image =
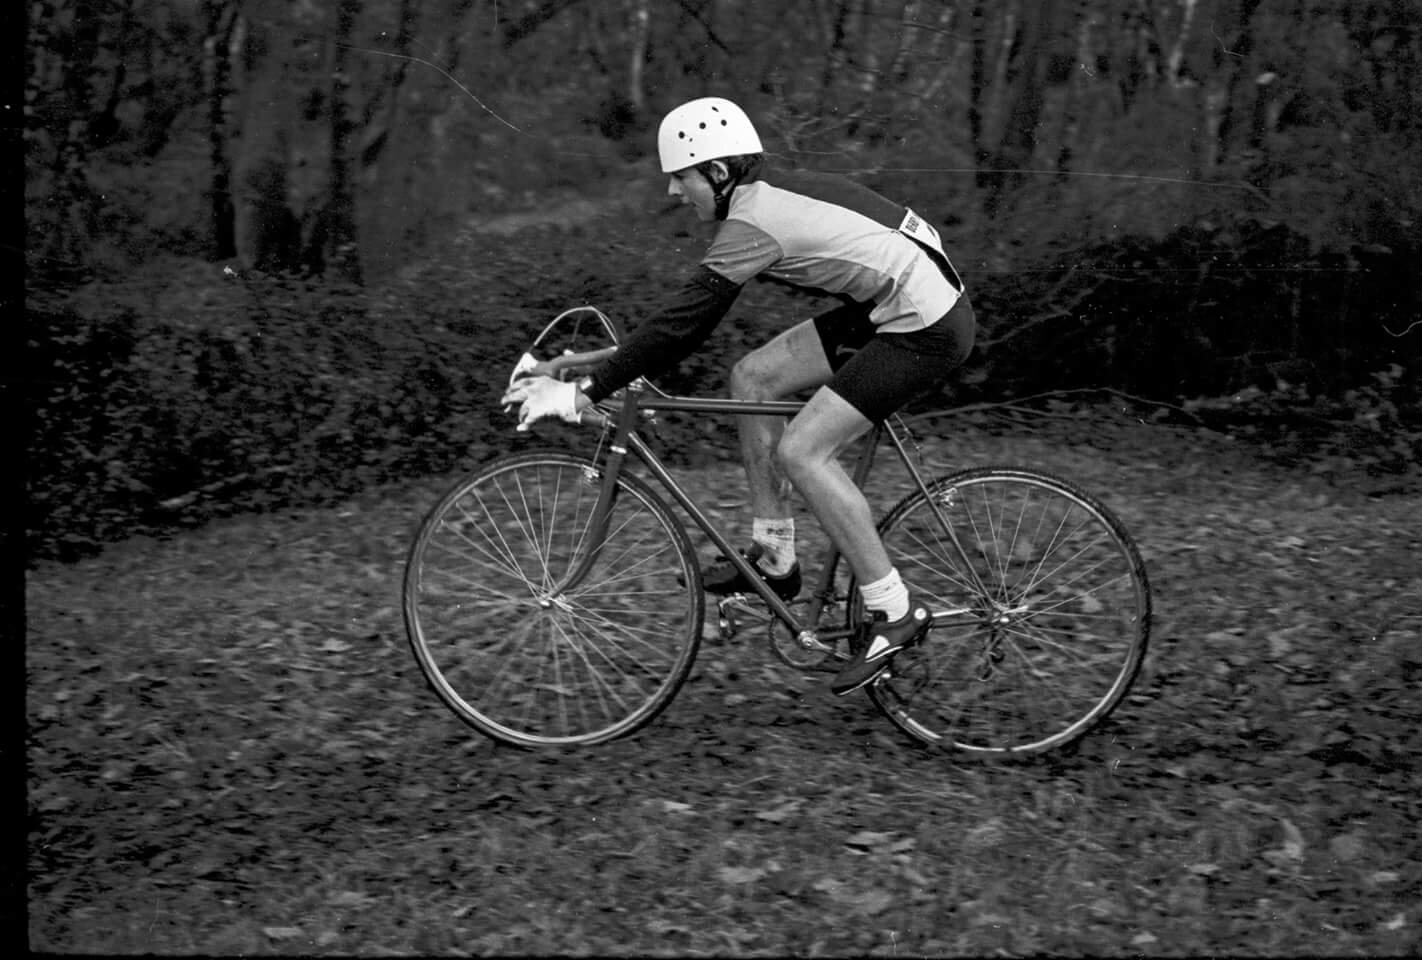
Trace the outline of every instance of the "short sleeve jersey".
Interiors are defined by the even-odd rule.
[[[793,173],[747,183],[735,189],[726,216],[701,264],[737,285],[758,277],[872,306],[869,319],[886,332],[911,332],[929,326],[950,310],[961,293],[926,250],[899,230],[908,209],[847,178],[827,174]]]

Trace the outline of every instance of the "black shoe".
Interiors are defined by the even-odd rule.
[[[754,593],[754,588],[735,565],[723,555],[712,562],[703,577],[703,585],[706,592],[717,595],[726,595],[736,593]],[[785,575],[776,576],[765,573],[757,561],[764,555],[764,547],[756,542],[742,552],[742,556],[749,560],[761,578],[781,600],[789,602],[799,593],[801,586],[801,571],[797,561]]]
[[[831,691],[838,696],[845,696],[867,685],[880,675],[895,654],[921,639],[931,625],[931,616],[926,606],[911,597],[909,611],[904,617],[891,623],[885,621],[884,613],[876,611],[867,631],[867,641],[834,678],[831,684]]]

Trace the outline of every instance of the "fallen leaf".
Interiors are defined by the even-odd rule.
[[[1293,860],[1300,860],[1304,857],[1305,844],[1303,836],[1299,828],[1286,818],[1280,818],[1280,822],[1284,832],[1285,838],[1281,849],[1285,856]]]
[[[895,898],[891,893],[875,888],[864,889],[833,878],[822,878],[813,885],[814,889],[827,895],[836,903],[857,912],[872,915],[882,913],[895,903]]]
[[[1355,834],[1341,834],[1333,838],[1329,844],[1329,849],[1335,858],[1344,862],[1352,862],[1362,857],[1365,851],[1365,839]]]
[[[893,834],[869,831],[862,831],[851,836],[844,841],[846,846],[870,849],[884,845],[892,839]]]
[[[864,892],[849,905],[859,912],[869,915],[876,915],[883,912],[893,905],[895,898],[887,891],[872,889]]]
[[[736,867],[726,866],[718,869],[717,875],[721,882],[736,885],[752,883],[760,879],[766,875],[766,871],[757,867]]]
[[[1011,919],[1003,915],[992,913],[985,913],[972,917],[969,922],[971,926],[977,927],[986,926],[998,927],[1011,925]]]
[[[754,815],[756,819],[774,823],[779,823],[789,819],[795,815],[803,801],[798,798],[787,801],[774,809],[758,812]]]
[[[374,898],[363,892],[357,891],[340,891],[333,895],[328,902],[334,906],[351,907],[368,905],[375,902]]]
[[[262,928],[262,932],[269,938],[277,940],[285,940],[297,938],[303,936],[303,931],[299,928],[295,927],[268,926]]]

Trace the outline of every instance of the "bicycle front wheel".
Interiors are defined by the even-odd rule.
[[[934,625],[922,643],[898,654],[886,676],[868,689],[875,703],[898,726],[921,741],[981,754],[1036,753],[1071,743],[1110,713],[1124,696],[1141,665],[1150,633],[1151,597],[1143,561],[1123,526],[1103,505],[1067,481],[1020,469],[982,468],[950,475],[905,498],[881,521],[880,532],[891,559],[909,586],[935,610]]]
[[[404,616],[415,657],[437,694],[462,719],[493,739],[520,746],[588,745],[629,734],[666,707],[689,672],[699,644],[705,609],[698,564],[684,527],[645,481],[621,472],[602,538],[597,540],[594,509],[602,484],[601,468],[587,458],[560,452],[534,452],[502,458],[451,489],[427,516],[411,548],[404,582]]]

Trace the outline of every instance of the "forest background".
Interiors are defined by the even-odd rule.
[[[0,197],[23,189],[24,324],[25,349],[1,354],[0,396],[23,392],[28,465],[30,570],[8,609],[25,610],[24,681],[26,847],[0,885],[24,890],[31,949],[92,955],[968,955],[1384,956],[1417,954],[1422,878],[1415,758],[1421,753],[1417,496],[1422,487],[1417,262],[1422,6],[1408,0],[27,0],[0,7],[25,108],[0,111],[25,176],[0,177]],[[512,360],[556,311],[590,302],[630,325],[648,314],[702,251],[707,232],[667,198],[653,148],[658,116],[686,98],[714,92],[744,103],[778,164],[843,172],[910,204],[940,227],[983,320],[977,348],[945,406],[934,470],[1010,461],[1069,476],[1106,498],[1142,547],[1156,596],[1150,658],[1120,711],[1076,749],[1035,763],[980,764],[913,750],[861,699],[842,700],[737,642],[710,638],[679,701],[641,736],[572,756],[505,751],[474,736],[436,703],[406,647],[398,599],[409,537],[454,471],[520,444],[495,401]],[[701,353],[660,382],[670,389],[721,391],[731,358],[819,305],[752,284]],[[666,452],[728,530],[745,519],[743,480],[724,423],[663,423]]]
[[[25,312],[30,548],[68,558],[135,531],[199,522],[218,513],[321,500],[507,448],[510,427],[493,402],[509,365],[541,324],[565,307],[590,302],[633,325],[698,256],[707,236],[668,200],[655,160],[655,125],[662,112],[693,95],[724,94],[749,109],[776,163],[845,173],[913,206],[940,227],[983,320],[977,349],[950,404],[1034,402],[1062,413],[1103,409],[1206,426],[1258,443],[1261,452],[1381,494],[1418,485],[1418,217],[1422,201],[1422,8],[1406,0],[792,0],[30,0],[24,66]],[[731,358],[815,305],[753,287],[703,352],[665,381],[673,389],[720,390]],[[673,444],[689,456],[727,452],[715,432]]]

